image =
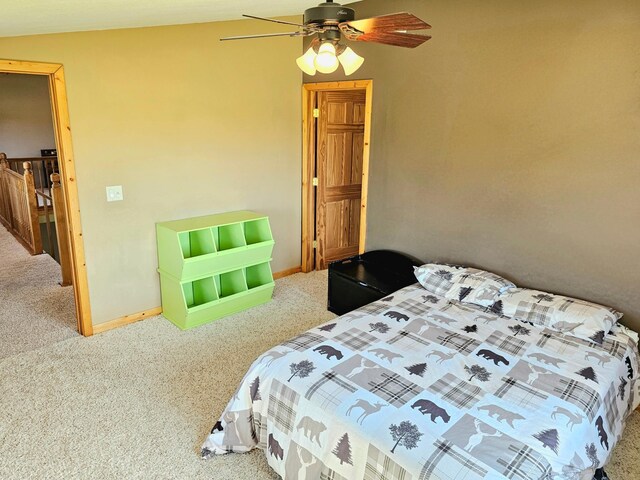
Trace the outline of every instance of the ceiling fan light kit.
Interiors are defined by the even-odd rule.
[[[313,76],[316,72],[325,73],[333,73],[338,69],[339,63],[344,68],[345,75],[349,76],[359,69],[363,64],[365,59],[357,54],[349,47],[342,46],[342,52],[337,54],[340,50],[336,50],[335,46],[331,43],[322,43],[318,49],[318,53],[311,47],[301,56],[296,61],[299,68],[308,75]]]
[[[298,67],[305,73],[312,76],[316,74],[315,60],[317,55],[313,48],[311,47],[301,56],[296,60]]]
[[[314,61],[314,64],[318,72],[328,74],[337,70],[339,63],[336,53],[336,47],[330,42],[323,42],[320,46]]]
[[[307,75],[314,75],[318,72],[325,74],[334,73],[341,64],[346,75],[349,76],[359,69],[364,62],[364,58],[360,56],[349,47],[340,43],[342,35],[349,41],[361,41],[410,48],[414,48],[429,40],[430,36],[406,32],[432,28],[429,24],[409,13],[404,12],[356,20],[354,10],[329,0],[304,11],[303,24],[246,15],[244,17],[297,26],[300,30],[293,32],[230,37],[220,39],[229,40],[283,36],[297,37],[315,35],[308,50],[296,60],[298,67]]]
[[[365,59],[354,52],[350,47],[346,47],[342,53],[338,56],[338,60],[339,60],[344,70],[346,76],[349,76],[359,69],[362,65],[364,63]]]

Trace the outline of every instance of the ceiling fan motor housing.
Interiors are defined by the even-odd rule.
[[[348,21],[351,21],[355,19],[355,11],[352,9],[330,1],[320,4],[316,7],[308,8],[304,13],[304,25],[315,24],[319,24],[332,23],[336,24]]]

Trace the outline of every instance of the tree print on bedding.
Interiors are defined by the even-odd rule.
[[[598,458],[597,453],[597,449],[594,443],[589,443],[591,444],[585,445],[585,451],[587,456],[592,463],[591,467],[595,469],[600,462]]]
[[[462,301],[473,291],[473,288],[471,287],[461,287],[459,293],[459,300]]]
[[[558,454],[559,442],[559,438],[557,429],[548,429],[540,432],[532,436],[542,443],[544,447],[551,449],[554,453]]]
[[[551,295],[543,293],[539,293],[541,294],[534,295],[530,298],[533,298],[539,300],[535,303],[539,304],[543,301],[546,302],[550,302],[554,300],[554,297]]]
[[[319,330],[326,331],[324,332],[329,332],[333,330],[333,328],[338,324],[334,323],[332,323],[319,328]]]
[[[588,338],[591,340],[595,343],[599,345],[603,345],[605,337],[605,332],[601,330],[595,333],[591,336]]]
[[[374,323],[370,323],[369,326],[372,329],[368,331],[371,333],[375,331],[379,333],[383,334],[387,333],[390,329],[390,328],[386,323],[382,322],[378,322]]]
[[[419,432],[418,427],[414,424],[408,421],[402,421],[399,425],[393,424],[389,427],[390,433],[395,444],[391,450],[391,454],[395,452],[396,447],[402,446],[409,450],[417,447],[417,445],[423,433]]]
[[[464,326],[462,330],[467,333],[476,333],[478,329],[477,326],[478,325],[472,325],[468,326]]]
[[[260,384],[260,380],[259,377],[256,377],[250,386],[250,397],[253,403],[254,402],[258,400],[262,400],[259,389]]]
[[[316,368],[313,363],[307,360],[304,360],[298,363],[290,363],[290,370],[292,374],[288,381],[289,383],[296,375],[300,378],[304,378],[309,376]]]
[[[409,371],[410,375],[417,375],[421,377],[423,377],[424,373],[427,371],[427,367],[426,363],[418,363],[420,364],[415,364],[409,367],[405,367],[406,370]]]
[[[531,331],[527,328],[522,325],[512,325],[514,326],[509,326],[508,329],[512,331],[514,336],[520,335],[524,335],[526,336],[530,335]]]
[[[498,300],[491,305],[491,307],[489,307],[489,311],[499,316],[503,316],[503,304],[502,300]]]
[[[477,377],[479,381],[485,382],[489,380],[492,374],[483,367],[477,364],[470,367],[465,365],[464,370],[472,376],[468,380],[470,383],[473,379]]]
[[[438,297],[437,297],[433,295],[422,295],[423,303],[430,303],[434,304],[438,303],[439,300]]]
[[[444,279],[445,280],[450,281],[454,278],[453,277],[452,273],[451,273],[446,270],[439,270],[434,273],[434,274]]]
[[[351,445],[349,439],[348,433],[345,433],[341,438],[332,452],[340,460],[340,464],[346,463],[352,465],[351,449]]]
[[[592,367],[587,367],[583,369],[582,369],[577,372],[576,373],[581,376],[588,380],[590,380],[596,383],[599,383],[597,379],[597,375]]]

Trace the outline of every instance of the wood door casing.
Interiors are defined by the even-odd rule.
[[[316,232],[317,246],[315,254],[316,269],[324,269],[332,261],[355,255],[359,252],[360,221],[362,194],[363,159],[366,109],[366,90],[345,90],[343,91],[318,91],[318,104],[319,116],[317,124],[317,172],[318,184],[316,202]]]

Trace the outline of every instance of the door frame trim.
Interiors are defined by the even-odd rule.
[[[315,154],[315,123],[312,109],[316,108],[315,99],[317,91],[338,90],[365,90],[366,99],[365,112],[361,202],[359,242],[359,253],[363,253],[365,249],[366,237],[368,188],[372,107],[373,91],[373,80],[356,80],[350,81],[307,83],[302,85],[303,127],[302,158],[302,252],[301,256],[302,272],[309,272],[315,269],[313,246],[315,231],[315,201],[313,181]]]
[[[69,239],[72,267],[72,280],[76,310],[77,326],[79,333],[85,336],[91,336],[93,332],[82,228],[81,221],[70,122],[63,64],[7,60],[0,59],[0,73],[10,73],[40,75],[47,76],[49,81],[49,93],[50,97],[60,172],[64,195],[67,219],[70,232]]]

